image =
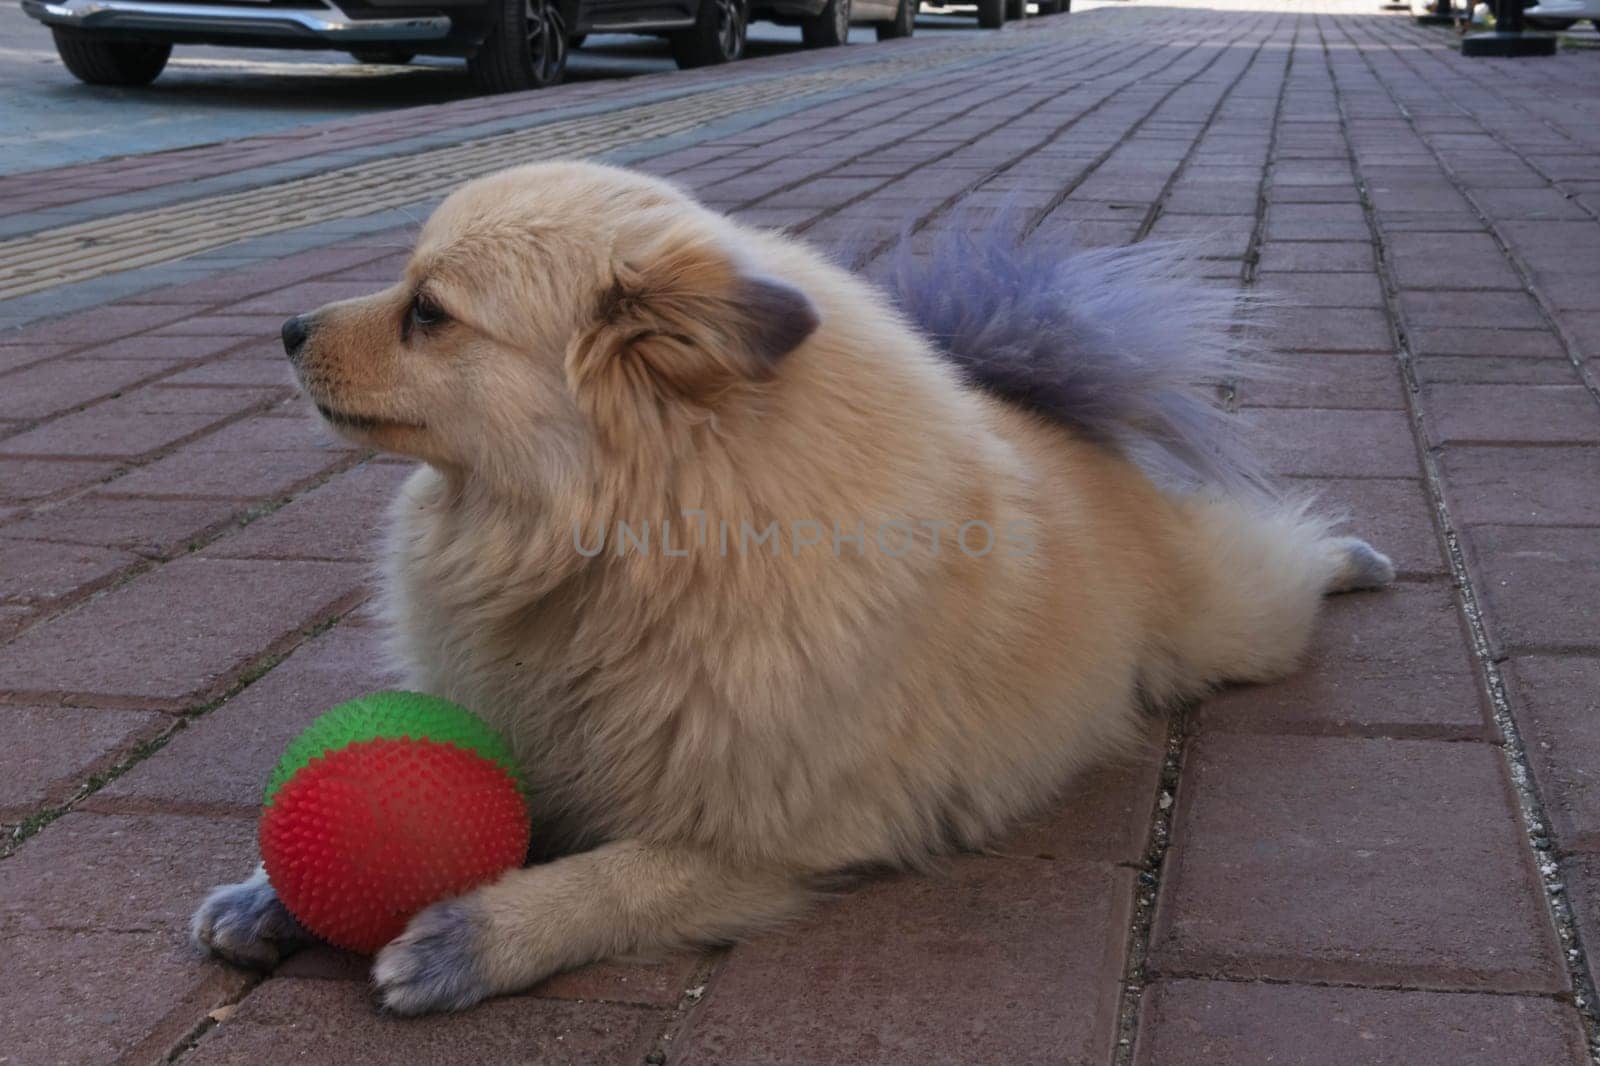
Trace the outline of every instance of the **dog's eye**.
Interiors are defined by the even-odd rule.
[[[442,308],[425,294],[419,292],[414,297],[408,310],[407,333],[414,327],[428,327],[437,325],[447,320],[448,316]]]

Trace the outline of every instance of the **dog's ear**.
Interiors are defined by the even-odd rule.
[[[727,391],[771,377],[780,361],[815,332],[821,320],[812,301],[788,282],[748,270],[713,238],[680,223],[668,224],[645,238],[633,241],[626,232],[618,241],[619,255],[611,284],[598,301],[593,324],[581,334],[568,357],[568,377],[575,389],[600,387],[607,378],[616,386],[649,391],[655,398],[712,408]]]

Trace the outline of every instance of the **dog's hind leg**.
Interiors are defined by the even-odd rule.
[[[780,872],[736,868],[697,848],[622,841],[540,865],[512,871],[491,885],[425,910],[375,960],[372,977],[380,1001],[388,1010],[408,1014],[465,1008],[489,996],[521,990],[556,972],[619,954],[649,953],[691,944],[724,942],[792,913],[806,898],[794,879]]]
[[[1311,514],[1306,505],[1244,502],[1228,498],[1194,498],[1180,501],[1180,589],[1168,627],[1171,673],[1165,680],[1172,695],[1195,695],[1223,682],[1260,682],[1278,679],[1295,669],[1309,643],[1321,600],[1326,594],[1381,587],[1394,578],[1391,561],[1360,539],[1331,534],[1332,521]]]

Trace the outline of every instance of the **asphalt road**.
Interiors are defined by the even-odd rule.
[[[467,97],[474,92],[461,59],[423,58],[405,67],[360,65],[344,53],[179,46],[157,82],[142,89],[95,88],[76,81],[58,61],[49,30],[24,15],[14,0],[0,0],[0,174],[23,172],[113,156],[162,150],[279,130],[316,121]],[[597,34],[571,56],[568,80],[622,77],[675,69],[665,42],[652,38]],[[751,27],[749,55],[771,54],[801,47],[799,30],[759,22]],[[923,15],[918,31],[975,32],[972,20]],[[863,45],[876,40],[871,26],[857,26],[850,43]]]

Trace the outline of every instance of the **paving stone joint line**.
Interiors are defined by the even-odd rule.
[[[1600,1021],[1592,966],[1563,885],[1555,874],[1547,872],[1539,842],[1546,840],[1549,826],[1545,802],[1529,769],[1527,751],[1505,681],[1488,639],[1476,579],[1469,568],[1443,487],[1444,477],[1428,443],[1425,404],[1405,335],[1406,314],[1394,296],[1398,289],[1378,213],[1369,195],[1359,154],[1351,147],[1349,161],[1355,173],[1363,210],[1383,277],[1386,314],[1396,334],[1396,355],[1406,382],[1405,397],[1424,480],[1462,612],[1468,626],[1472,649],[1501,736],[1499,744],[1518,804],[1527,858],[1543,891],[1541,895],[1559,939],[1561,962],[1575,990],[1571,1000],[1581,1019],[1592,1059],[1600,1064]],[[1349,120],[1326,34],[1321,37],[1323,56],[1336,89],[1340,127],[1349,146]],[[1381,84],[1383,79],[1365,49],[1355,47],[1371,76]],[[1423,145],[1430,142],[1396,98],[1395,104]]]

